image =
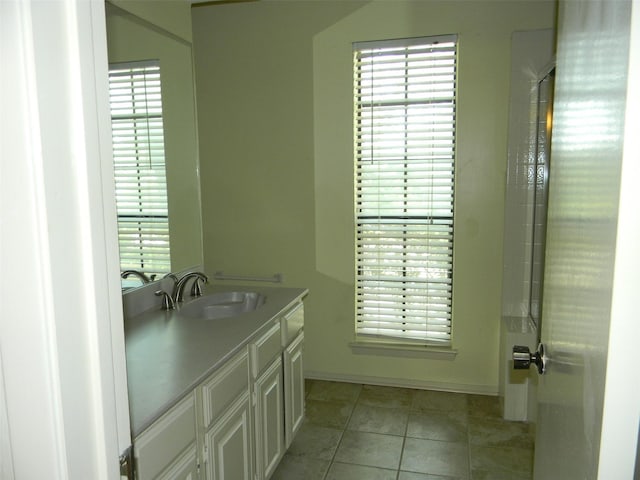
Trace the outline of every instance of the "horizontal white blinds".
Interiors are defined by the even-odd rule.
[[[356,334],[424,343],[449,344],[451,337],[454,165],[455,129],[456,36],[387,41],[354,44],[356,242],[356,308]]]
[[[109,75],[116,193],[121,269],[134,269],[150,275],[170,272],[170,251],[166,178],[161,92],[160,69],[157,60],[111,65]]]

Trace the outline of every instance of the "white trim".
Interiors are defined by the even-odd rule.
[[[1,283],[3,315],[0,332],[0,340],[2,348],[6,405],[14,474],[36,478],[63,479],[67,470],[58,357],[56,345],[56,323],[53,300],[47,217],[48,206],[44,198],[44,162],[41,143],[41,103],[38,97],[37,69],[43,67],[37,56],[41,38],[55,32],[55,18],[51,30],[40,32],[37,26],[41,5],[26,2],[1,2],[2,57],[4,66],[1,111],[12,112],[11,120],[3,115],[0,131],[2,138],[0,203],[2,222],[2,271],[6,272],[28,271],[31,279],[28,301],[22,300],[24,289],[10,278]],[[33,462],[33,452],[38,452],[38,462]],[[21,249],[29,252],[28,256],[20,256]]]
[[[54,2],[27,0],[23,2],[1,2],[2,58],[8,66],[0,92],[3,112],[11,112],[10,116],[2,115],[0,195],[2,226],[0,233],[3,277],[0,292],[3,315],[0,330],[9,439],[15,478],[86,479],[99,480],[118,478],[119,441],[128,442],[129,428],[121,297],[114,224],[113,196],[107,92],[104,1],[63,0]],[[15,281],[16,272],[28,275],[27,284]]]
[[[305,371],[305,379],[331,381],[361,384],[385,386],[450,392],[481,395],[494,396],[498,396],[498,387],[496,386],[439,382],[410,379],[403,379],[362,375],[354,375],[333,373],[329,372]]]
[[[116,204],[114,190],[112,141],[108,83],[108,58],[106,36],[106,24],[105,3],[98,0],[92,4],[91,17],[93,38],[91,44],[84,47],[92,50],[94,65],[94,76],[97,116],[97,142],[100,158],[98,165],[100,170],[95,172],[95,180],[101,182],[92,189],[101,197],[100,209],[102,214],[97,229],[103,228],[102,232],[95,231],[94,241],[101,246],[95,257],[103,262],[96,266],[102,280],[106,283],[96,286],[97,290],[106,294],[101,298],[105,303],[98,308],[109,312],[109,330],[102,333],[110,336],[110,352],[113,378],[107,378],[103,380],[113,386],[116,421],[118,452],[124,452],[131,444],[124,329],[123,301],[121,285]],[[99,207],[93,207],[94,212]]]
[[[395,357],[412,358],[423,358],[443,360],[454,360],[457,355],[457,350],[447,347],[439,348],[434,346],[422,345],[406,345],[398,343],[386,342],[362,341],[356,341],[348,343],[354,354],[391,356]]]

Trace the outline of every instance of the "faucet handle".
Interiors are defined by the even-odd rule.
[[[169,294],[163,290],[159,290],[155,292],[156,297],[157,296],[162,296],[162,308],[165,310],[171,310],[175,309],[175,303],[173,299],[170,294]]]

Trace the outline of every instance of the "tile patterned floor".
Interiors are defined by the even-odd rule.
[[[305,423],[273,476],[274,480],[528,480],[532,475],[534,440],[533,428],[527,423],[507,422],[501,419],[498,401],[496,397],[313,380],[306,380],[306,416]]]

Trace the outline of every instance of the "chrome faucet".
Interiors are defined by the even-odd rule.
[[[202,296],[202,288],[200,282],[208,283],[208,277],[204,273],[198,272],[189,272],[182,277],[177,281],[175,285],[173,299],[175,303],[183,301],[184,291],[185,286],[188,281],[193,277],[193,285],[191,291],[191,296]]]
[[[126,270],[121,273],[121,278],[124,279],[131,275],[138,277],[142,282],[144,284],[150,283],[153,279],[148,277],[143,273],[135,270]]]

